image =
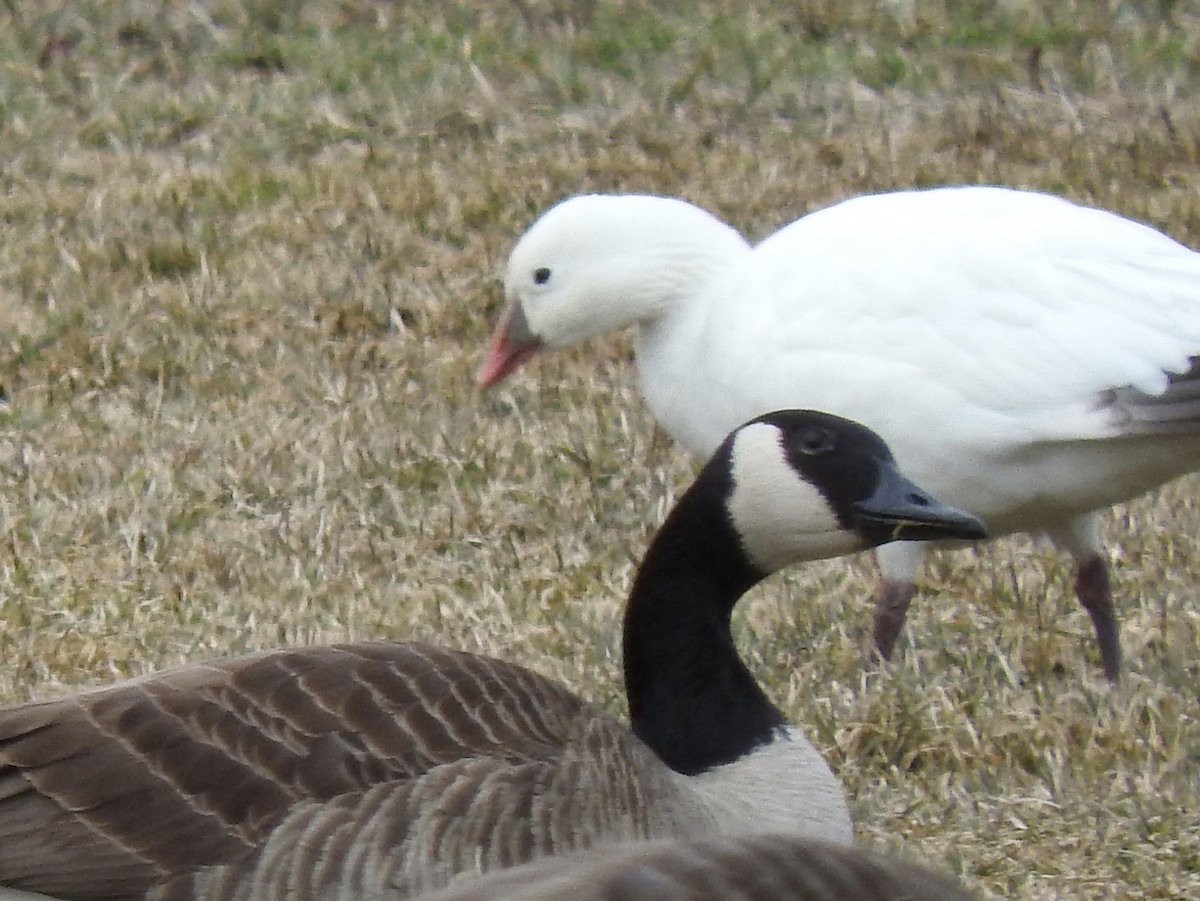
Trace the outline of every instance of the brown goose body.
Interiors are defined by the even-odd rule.
[[[600,713],[551,680],[504,661],[417,644],[363,643],[267,653],[180,668],[74,697],[26,706],[0,716],[0,883],[67,897],[273,897],[289,897],[296,879],[305,880],[309,897],[407,896],[461,871],[494,868],[597,842],[705,829],[682,793],[672,792],[670,772],[621,722]],[[565,782],[586,799],[587,818],[561,800]]]
[[[663,839],[540,861],[463,882],[422,897],[420,901],[641,901],[971,901],[975,896],[954,879],[909,862],[866,851],[785,834],[752,834],[687,840]]]

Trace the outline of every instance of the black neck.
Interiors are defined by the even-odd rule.
[[[730,629],[730,617],[737,600],[765,575],[748,561],[725,509],[729,478],[721,467],[711,464],[673,510],[652,543],[635,578],[624,621],[624,673],[633,730],[669,767],[690,775],[734,760],[769,740],[787,720],[768,699],[736,653]]]

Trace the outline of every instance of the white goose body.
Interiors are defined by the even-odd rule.
[[[731,435],[676,506],[648,549],[629,597],[623,631],[629,726],[594,709],[562,686],[512,663],[425,645],[381,642],[275,651],[185,666],[69,697],[0,711],[0,888],[78,899],[114,897],[261,901],[402,898],[442,885],[460,874],[511,866],[540,856],[651,837],[741,834],[765,829],[850,843],[853,833],[844,792],[823,758],[769,700],[736,654],[728,620],[739,597],[770,571],[792,563],[899,538],[981,537],[979,520],[936,501],[900,475],[879,436],[852,423],[819,414],[790,411],[766,416]]]
[[[805,216],[749,249],[716,232],[708,214],[694,206],[690,231],[682,224],[681,201],[641,196],[582,196],[563,202],[534,225],[512,252],[506,286],[513,305],[504,322],[520,321],[527,345],[560,346],[561,308],[604,310],[609,294],[622,295],[621,309],[629,310],[637,282],[627,274],[642,271],[646,283],[680,285],[670,304],[659,298],[622,324],[635,325],[638,372],[647,403],[666,431],[694,453],[707,454],[733,424],[766,410],[795,405],[823,409],[866,423],[888,441],[902,466],[938,495],[985,518],[991,536],[1017,531],[1045,532],[1086,564],[1100,555],[1091,513],[1200,467],[1200,383],[1192,363],[1200,351],[1200,255],[1142,224],[1046,195],[984,186],[863,196]],[[912,582],[917,552],[898,544],[880,554],[885,580]],[[486,385],[506,375],[503,326],[480,378]],[[688,253],[664,253],[660,234],[677,246],[693,236]],[[707,266],[689,269],[703,247],[709,247]],[[530,278],[540,268],[550,273],[542,285]],[[1114,643],[1104,657],[1115,676]],[[579,340],[585,332],[577,325],[564,340]]]
[[[1181,434],[1147,436],[1106,403],[1111,390],[1129,385],[1147,394],[1162,394],[1171,374],[1186,374],[1200,349],[1200,256],[1150,228],[1047,195],[983,188],[871,195],[811,214],[776,232],[656,323],[641,326],[637,344],[639,373],[648,403],[668,431],[694,453],[706,456],[737,423],[766,410],[797,404],[857,418],[885,436],[901,464],[953,502],[986,516],[991,535],[1042,528],[1127,498],[1200,465],[1200,417]]]

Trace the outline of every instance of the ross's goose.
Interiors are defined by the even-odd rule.
[[[990,535],[1041,531],[1075,557],[1077,597],[1093,619],[1105,673],[1114,680],[1121,669],[1119,633],[1094,512],[1200,467],[1200,255],[1145,225],[1048,195],[991,187],[960,187],[859,197],[800,218],[752,248],[738,233],[703,210],[681,200],[643,195],[587,195],[570,198],[548,211],[522,237],[511,254],[504,287],[510,300],[477,378],[484,387],[499,381],[540,348],[558,348],[612,329],[636,325],[636,357],[642,389],[653,414],[673,437],[696,454],[708,454],[731,426],[763,411],[793,405],[827,410],[867,423],[887,439],[903,467],[940,496],[987,519]],[[921,557],[916,545],[896,544],[882,550],[873,641],[889,657],[911,599]]]
[[[728,620],[739,597],[767,574],[783,566],[900,538],[980,537],[980,521],[934,499],[900,475],[879,436],[853,423],[818,413],[789,411],[760,418],[731,434],[679,501],[650,546],[634,581],[624,620],[624,668],[632,728],[588,705],[562,686],[509,662],[419,644],[367,643],[269,652],[177,668],[71,697],[0,711],[0,887],[80,899],[113,897],[264,901],[401,897],[443,884],[458,873],[511,865],[546,854],[643,837],[777,830],[849,843],[853,834],[843,790],[821,756],[769,700],[736,654]]]

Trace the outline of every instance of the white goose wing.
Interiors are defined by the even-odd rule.
[[[1150,228],[1102,211],[1081,207],[1052,196],[990,188],[967,188],[867,196],[800,219],[758,246],[746,278],[747,295],[762,301],[760,319],[749,327],[761,332],[774,323],[777,344],[786,358],[814,352],[841,353],[860,364],[841,376],[871,378],[873,366],[899,372],[902,364],[928,381],[944,382],[980,411],[1017,417],[1091,403],[1099,392],[1127,385],[1151,394],[1165,390],[1169,373],[1185,374],[1200,346],[1200,256]]]

